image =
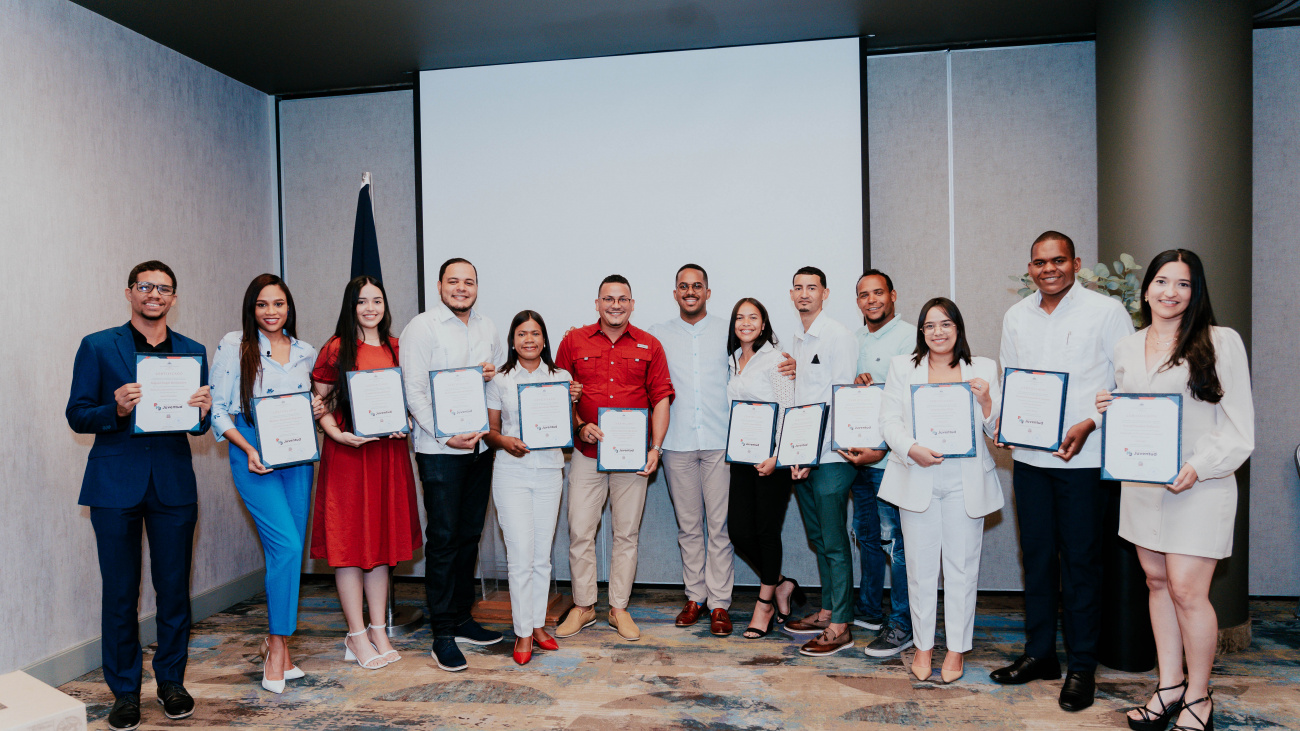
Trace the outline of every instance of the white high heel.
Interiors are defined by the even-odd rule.
[[[390,664],[401,659],[400,654],[394,649],[383,653],[379,656],[385,659],[386,663]],[[374,629],[386,630],[386,625],[374,625],[372,624],[367,626],[367,631]],[[371,644],[378,653],[378,647],[372,641]]]
[[[265,638],[262,646],[263,666],[263,677],[261,681],[261,686],[266,690],[278,694],[282,694],[285,688],[285,679],[275,680],[268,679],[266,676],[266,669],[269,659],[269,638]]]
[[[356,661],[358,665],[364,669],[371,670],[376,670],[382,668],[388,664],[381,655],[377,655],[364,663],[359,659],[348,644],[348,638],[359,636],[368,633],[368,629],[353,633],[346,633],[345,638],[343,642],[345,649],[344,661]],[[380,664],[372,664],[377,662]]]

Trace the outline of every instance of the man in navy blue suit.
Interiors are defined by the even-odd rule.
[[[131,436],[131,416],[141,397],[141,385],[135,382],[135,353],[204,353],[200,388],[187,403],[200,409],[201,433],[209,428],[210,399],[204,346],[166,327],[166,316],[178,297],[173,271],[161,261],[147,261],[131,269],[125,294],[132,310],[129,323],[84,337],[77,352],[66,417],[74,432],[96,435],[84,475],[79,503],[89,507],[96,540],[102,581],[102,652],[104,677],[116,699],[108,719],[111,729],[135,729],[140,723],[139,697],[142,671],[138,608],[141,579],[142,528],[149,537],[152,580],[157,597],[157,649],[152,666],[166,717],[176,719],[192,715],[195,703],[183,686],[191,621],[189,590],[193,537],[197,516],[197,493],[188,437],[183,433]]]

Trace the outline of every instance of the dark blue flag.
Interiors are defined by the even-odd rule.
[[[358,195],[357,210],[355,221],[351,271],[352,278],[362,275],[369,275],[382,282],[381,269],[371,195],[371,187],[368,182],[361,187]]]

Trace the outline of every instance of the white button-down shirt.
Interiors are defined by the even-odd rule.
[[[725,450],[729,414],[726,394],[728,371],[726,347],[728,322],[716,316],[707,316],[695,324],[688,324],[679,317],[650,327],[649,332],[661,342],[665,352],[675,395],[670,407],[670,422],[663,444],[665,451]]]
[[[752,401],[773,402],[779,404],[777,427],[777,440],[779,444],[785,409],[794,405],[795,380],[780,373],[778,368],[785,360],[784,354],[769,342],[764,344],[749,360],[741,372],[737,373],[736,368],[741,351],[737,350],[728,358],[729,378],[727,385],[728,409],[732,401]]]
[[[566,370],[557,368],[553,371],[542,363],[531,373],[518,363],[510,372],[500,372],[488,383],[486,397],[488,409],[501,411],[501,435],[521,438],[518,386],[525,383],[570,382],[572,377]],[[494,468],[548,468],[563,469],[564,455],[562,449],[531,450],[522,457],[515,457],[503,449],[498,449],[494,458]]]
[[[1100,390],[1115,390],[1114,348],[1119,340],[1134,332],[1130,316],[1118,300],[1090,290],[1076,282],[1049,315],[1041,306],[1041,294],[1036,292],[1011,307],[1004,316],[999,359],[1002,367],[1064,372],[1069,373],[1064,420],[1065,430],[1095,414],[1095,394]],[[1099,468],[1101,433],[1094,431],[1077,454],[1068,463],[1048,452],[1025,449],[1015,449],[1013,457],[1016,461],[1043,468]]]
[[[858,343],[852,332],[822,311],[806,331],[797,328],[791,353],[796,361],[795,406],[823,402],[827,403],[829,411],[827,425],[823,439],[821,461],[825,463],[844,462],[843,458],[830,447],[830,425],[833,421],[832,386],[838,384],[852,384],[857,375]]]
[[[867,373],[871,375],[874,383],[881,384],[885,382],[891,360],[894,356],[913,353],[916,346],[916,327],[905,322],[896,315],[873,334],[865,325],[857,331],[856,335],[859,345],[857,373]],[[888,463],[887,453],[885,458],[869,466],[877,469],[885,469]]]
[[[241,371],[240,350],[243,332],[235,331],[224,336],[217,346],[210,371],[212,431],[218,442],[223,441],[225,432],[235,427],[235,416],[242,412],[240,393]],[[312,391],[311,375],[317,355],[316,348],[295,338],[291,338],[290,355],[287,363],[282,365],[271,358],[269,339],[259,331],[258,336],[261,371],[253,390],[254,398],[277,394]]]
[[[485,362],[500,366],[505,359],[502,343],[495,325],[486,317],[471,309],[468,325],[460,319],[440,300],[427,311],[417,316],[406,326],[399,339],[399,357],[409,409],[415,421],[415,448],[417,452],[429,454],[469,454],[470,450],[451,448],[446,445],[447,438],[437,439],[435,433],[429,373],[434,370],[472,366]],[[487,448],[480,440],[479,450]]]

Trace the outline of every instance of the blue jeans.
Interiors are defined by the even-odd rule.
[[[877,493],[885,470],[868,467],[858,468],[852,487],[853,503],[853,526],[860,553],[861,582],[855,601],[855,614],[873,618],[881,616],[884,573],[887,561],[891,572],[891,610],[887,623],[911,632],[911,620],[907,589],[907,579],[903,539],[897,506],[877,500]]]

